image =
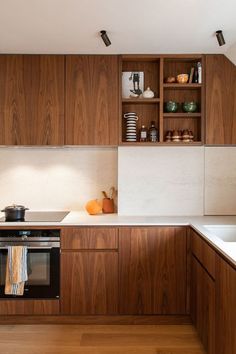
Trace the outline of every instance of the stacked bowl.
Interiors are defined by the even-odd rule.
[[[124,118],[126,119],[126,141],[129,142],[136,142],[137,140],[137,123],[138,117],[136,113],[134,112],[129,112],[124,114]]]

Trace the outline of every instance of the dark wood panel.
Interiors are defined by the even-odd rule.
[[[0,318],[0,324],[6,324],[4,325],[13,324],[67,324],[100,325],[108,324],[113,325],[155,325],[182,325],[191,324],[190,316],[178,315],[163,315],[152,315],[144,316],[136,315],[138,316],[130,315],[105,315],[78,315],[70,316],[72,315],[48,316],[10,316],[2,315]]]
[[[44,55],[0,55],[0,119],[1,125],[0,144],[9,145],[64,145],[64,56]]]
[[[26,127],[27,106],[27,102],[25,90],[24,67],[24,55],[0,55],[0,126],[1,124],[0,133],[0,144],[5,145],[21,145],[27,138],[27,131],[23,129],[24,125]]]
[[[118,56],[102,55],[93,56],[83,55],[71,55],[66,57],[66,136],[65,138],[66,144],[73,145],[118,145],[118,140],[119,101],[119,65]]]
[[[28,131],[28,138],[25,144],[36,145],[64,145],[64,56],[46,55],[32,56],[24,55],[25,74],[27,82],[26,93],[28,98],[27,102],[29,109],[27,117]]]
[[[190,295],[191,303],[191,314],[192,320],[196,328],[200,338],[208,354],[215,354],[215,282],[208,274],[198,261],[192,255],[191,270],[191,297]]]
[[[217,256],[216,281],[216,342],[217,354],[236,354],[236,270],[234,269],[221,258],[222,257]]]
[[[69,227],[62,229],[61,238],[61,248],[64,249],[114,249],[118,248],[118,228],[90,227],[91,228],[86,227],[82,227],[78,228]]]
[[[14,300],[0,300],[0,315],[54,315],[58,315],[59,313],[59,300],[26,300],[20,299]]]
[[[116,314],[118,309],[118,252],[100,252],[102,251],[88,252],[84,251],[82,252],[63,252],[61,255],[61,314],[81,314],[85,315],[104,314]]]
[[[206,55],[206,144],[236,144],[236,66],[223,55]]]
[[[126,227],[119,230],[119,252],[120,256],[119,267],[120,291],[120,314],[186,314],[186,262],[186,229],[183,227],[152,227],[128,228]]]
[[[200,262],[213,278],[216,276],[215,271],[216,256],[215,252],[198,234],[192,230],[191,231],[191,248],[192,252]]]

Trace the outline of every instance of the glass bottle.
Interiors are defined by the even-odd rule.
[[[144,126],[146,125],[142,125],[141,129],[140,130],[140,142],[146,142],[148,137],[148,131],[146,127]]]
[[[156,126],[155,128],[155,123],[153,120],[151,123],[151,127],[149,129],[149,138],[150,142],[157,142],[158,140],[158,132]]]

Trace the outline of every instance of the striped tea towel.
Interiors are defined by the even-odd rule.
[[[28,280],[27,267],[27,246],[9,246],[8,248],[7,265],[6,269],[5,292],[6,295],[24,295],[24,283]]]

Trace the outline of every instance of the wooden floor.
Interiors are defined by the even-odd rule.
[[[97,354],[178,354],[201,354],[205,353],[194,329],[191,325],[86,325],[0,325],[0,353],[5,354]]]

